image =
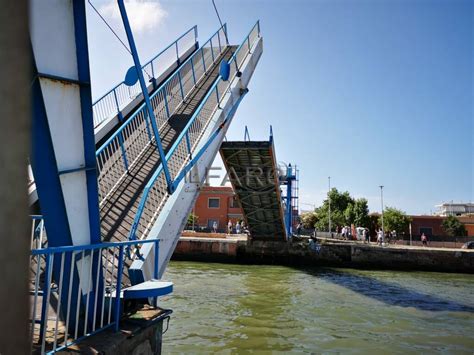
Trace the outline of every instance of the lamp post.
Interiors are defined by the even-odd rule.
[[[331,184],[330,180],[331,178],[329,175],[328,180],[328,187],[329,185],[328,195],[329,217],[328,226],[330,235],[332,236],[331,223],[331,200],[330,196],[331,188]]]
[[[381,193],[381,206],[382,210],[381,214],[382,226],[382,235],[384,235],[384,230],[385,232],[384,225],[384,213],[383,196],[383,185],[380,185]]]

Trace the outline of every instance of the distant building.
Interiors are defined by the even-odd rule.
[[[207,229],[212,230],[214,222],[217,222],[218,230],[220,232],[226,232],[228,222],[230,219],[235,227],[236,221],[244,221],[243,211],[239,204],[237,197],[231,186],[203,186],[196,201],[193,212],[198,218],[195,226],[195,230]],[[299,220],[299,213],[298,209],[293,209],[293,228],[295,228]]]
[[[437,210],[434,215],[441,216],[448,216],[452,215],[457,216],[461,216],[469,214],[474,214],[474,203],[442,203],[444,204],[436,205]]]
[[[234,225],[238,221],[243,219],[242,210],[231,186],[221,186],[217,187],[213,186],[203,186],[198,197],[194,207],[194,213],[198,218],[196,229],[209,228],[211,230],[215,221],[220,232],[226,231],[228,221],[231,220]]]
[[[446,219],[446,216],[410,216],[412,219],[412,234],[417,237],[423,233],[428,236],[447,236],[442,226],[443,221]],[[474,236],[474,217],[464,216],[460,216],[456,218],[458,218],[461,223],[463,223],[468,233],[468,236]]]

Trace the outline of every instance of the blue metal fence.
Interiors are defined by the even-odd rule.
[[[113,326],[117,331],[122,313],[120,294],[122,290],[130,284],[124,273],[125,261],[136,257],[142,244],[151,243],[154,248],[154,277],[158,279],[158,271],[159,239],[153,240],[112,243],[104,243],[92,245],[55,247],[32,250],[30,264],[31,280],[30,284],[31,322],[30,336],[34,348],[42,353],[59,351],[79,341],[84,338]]]
[[[172,178],[173,190],[177,186],[184,177],[183,170],[187,171],[194,165],[197,160],[193,158],[193,154],[206,127],[212,115],[218,108],[224,96],[229,89],[233,79],[239,73],[239,69],[250,52],[251,48],[260,36],[260,28],[258,20],[248,35],[234,53],[230,61],[230,75],[228,81],[223,81],[219,76],[215,81],[203,100],[169,151],[166,156],[166,162],[170,168]],[[145,238],[156,220],[157,216],[164,201],[164,187],[166,183],[163,176],[163,166],[161,163],[148,182],[142,195],[140,202],[129,236],[130,240],[140,239]]]
[[[143,103],[136,110],[122,125],[96,152],[99,179],[99,202],[104,201],[107,195],[113,190],[126,174],[128,170],[137,160],[145,149],[155,140],[145,104]],[[149,97],[153,108],[158,130],[163,127],[171,116],[184,101],[187,96],[225,49],[225,37],[226,25],[224,25],[190,57]]]
[[[164,49],[149,61],[142,66],[144,75],[152,82],[160,77],[166,69],[173,65],[179,65],[181,59],[192,46],[197,49],[198,45],[197,36],[197,26],[193,26],[176,40]],[[94,127],[98,126],[109,118],[116,116],[125,107],[138,96],[142,93],[138,83],[132,86],[128,86],[121,82],[94,102],[93,105]]]

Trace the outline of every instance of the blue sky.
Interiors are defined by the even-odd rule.
[[[384,185],[384,201],[386,206],[394,206],[413,214],[429,214],[436,204],[446,201],[474,201],[473,45],[474,11],[473,1],[446,0],[298,1],[216,0],[223,20],[227,22],[231,43],[240,43],[256,20],[260,19],[264,45],[264,52],[249,87],[250,91],[238,110],[228,134],[228,139],[242,139],[245,125],[249,127],[251,139],[268,139],[269,125],[273,125],[278,160],[296,163],[300,169],[300,202],[319,205],[325,196],[330,175],[332,186],[348,191],[356,197],[367,197],[371,211],[380,211],[380,185]],[[204,42],[219,26],[211,1],[135,1],[131,22],[135,23],[136,40],[142,62],[146,61],[194,24],[198,25],[200,42]],[[122,79],[132,59],[88,5],[88,23],[93,97],[98,97]],[[121,24],[111,11],[116,2],[92,0],[125,40]]]

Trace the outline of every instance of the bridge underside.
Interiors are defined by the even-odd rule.
[[[274,152],[273,140],[268,141],[222,142],[220,152],[228,173],[231,183],[243,210],[244,218],[252,239],[257,240],[278,240],[282,241],[287,239],[280,190],[278,169]]]

